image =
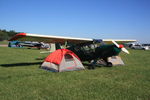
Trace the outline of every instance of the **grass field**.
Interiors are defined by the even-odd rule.
[[[0,41],[0,46],[1,44],[4,45],[8,45],[8,41],[4,40],[6,41]]]
[[[39,68],[39,67],[43,60],[42,58],[46,57],[46,54],[39,54],[40,50],[24,49],[10,48],[4,47],[0,47],[0,100],[150,100],[150,51],[136,50],[130,50],[131,55],[127,55],[123,53],[121,55],[126,65],[124,66],[117,66],[109,68],[107,67],[99,67],[94,70],[90,70],[86,69],[87,70],[69,72],[55,73],[44,70]]]

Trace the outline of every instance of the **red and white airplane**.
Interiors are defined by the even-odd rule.
[[[102,59],[106,62],[108,66],[111,66],[110,62],[108,62],[108,57],[116,56],[122,51],[128,54],[129,54],[129,51],[126,49],[125,49],[123,45],[120,45],[124,43],[134,42],[137,40],[131,39],[98,39],[82,38],[78,38],[68,37],[58,36],[44,35],[32,34],[24,33],[21,33],[17,34],[8,41],[12,41],[16,40],[23,41],[35,41],[48,43],[63,44],[73,44],[73,45],[66,48],[74,52],[81,60],[82,61],[89,61],[93,60]]]

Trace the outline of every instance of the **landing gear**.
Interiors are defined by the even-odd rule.
[[[110,61],[109,63],[107,58],[103,58],[105,59],[94,60],[90,61],[89,60],[90,66],[88,66],[88,69],[95,69],[95,67],[102,67],[100,66],[112,67],[113,65]]]
[[[108,62],[108,58],[104,58],[103,60],[105,61],[106,65],[106,67],[112,67],[114,65],[110,62]]]
[[[90,69],[95,69],[96,64],[97,60],[93,60],[89,63],[91,63],[89,67],[87,68]]]
[[[87,68],[89,69],[93,69],[94,71],[95,67],[96,66],[92,65]]]
[[[109,63],[108,61],[106,66],[108,67],[112,67],[114,65],[110,62]]]

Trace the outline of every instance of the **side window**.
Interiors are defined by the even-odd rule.
[[[141,45],[134,45],[139,47]]]

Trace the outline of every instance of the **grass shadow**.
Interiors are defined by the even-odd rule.
[[[0,66],[5,67],[18,67],[25,66],[38,65],[43,63],[41,62],[31,62],[29,63],[20,63],[8,64],[0,64]]]
[[[44,60],[46,58],[44,57],[39,58],[41,57],[34,59],[36,60]]]
[[[105,65],[99,64],[92,65],[92,64],[86,62],[82,62],[82,64],[86,67],[84,68],[91,69],[96,69],[94,68],[99,67],[100,68],[101,67],[105,67]]]

